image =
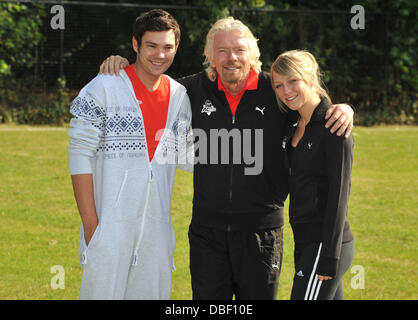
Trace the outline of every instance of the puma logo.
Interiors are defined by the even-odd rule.
[[[255,110],[258,111],[263,115],[264,115],[264,113],[265,107],[261,109],[258,107],[256,107]]]

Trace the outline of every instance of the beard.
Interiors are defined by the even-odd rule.
[[[245,70],[243,66],[239,66],[233,65],[235,66],[226,66],[222,69],[221,78],[222,78],[224,82],[231,84],[236,84],[244,80],[246,80],[250,72],[250,69],[246,70]],[[227,70],[223,69],[228,67],[238,67],[239,69],[235,72],[231,72]]]

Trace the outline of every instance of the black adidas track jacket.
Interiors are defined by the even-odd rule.
[[[330,105],[327,99],[323,99],[312,115],[310,123],[306,126],[304,135],[295,148],[291,147],[291,140],[297,124],[289,123],[282,145],[287,151],[290,167],[290,207],[289,214],[295,242],[302,244],[317,242],[322,242],[322,248],[316,274],[334,276],[341,250],[342,242],[350,242],[353,238],[347,218],[348,204],[351,182],[350,178],[352,165],[353,137],[346,138],[331,133],[329,129],[325,128],[325,114]]]

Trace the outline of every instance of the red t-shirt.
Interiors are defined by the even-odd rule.
[[[165,128],[166,124],[169,103],[170,95],[170,84],[169,80],[166,76],[162,75],[158,88],[151,92],[147,88],[136,74],[134,67],[131,65],[124,69],[131,81],[143,118],[145,129],[146,138],[149,156],[151,162],[160,139],[156,140],[156,134],[158,130]]]
[[[235,115],[236,110],[241,99],[243,95],[246,90],[255,90],[257,89],[258,81],[258,76],[257,72],[253,69],[251,69],[250,74],[248,78],[245,86],[243,90],[241,90],[239,94],[234,97],[226,90],[222,83],[219,76],[218,77],[218,90],[220,91],[224,91],[231,110],[232,114]]]

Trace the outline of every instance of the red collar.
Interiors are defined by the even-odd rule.
[[[244,88],[238,95],[247,90],[256,90],[258,85],[258,82],[259,78],[257,72],[253,69],[251,69],[250,74],[248,78]],[[225,88],[223,85],[221,80],[219,76],[217,81],[218,85],[218,90],[220,91],[224,91],[225,93],[229,93]]]

